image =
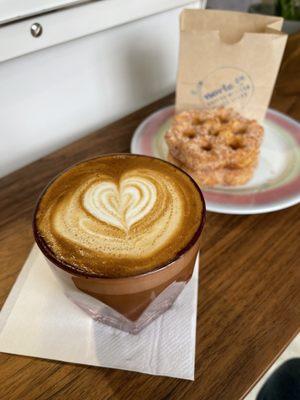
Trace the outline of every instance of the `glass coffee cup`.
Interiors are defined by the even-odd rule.
[[[62,285],[66,296],[84,310],[95,320],[125,331],[136,334],[160,315],[170,308],[193,274],[195,262],[200,246],[200,240],[205,218],[205,203],[200,189],[190,176],[177,167],[167,162],[150,157],[127,154],[111,154],[84,161],[64,171],[47,186],[41,195],[34,212],[33,229],[35,240],[57,278]],[[138,253],[139,226],[150,220],[144,233],[146,241],[141,244],[147,246],[147,234],[151,235],[151,229],[156,226],[160,229],[160,220],[154,220],[154,213],[160,211],[161,225],[169,223],[169,230],[179,220],[171,208],[170,215],[174,215],[170,223],[166,220],[167,209],[163,214],[164,194],[169,195],[167,188],[162,187],[165,193],[160,193],[162,182],[162,170],[171,170],[166,180],[168,185],[174,181],[183,180],[201,207],[201,212],[195,213],[190,209],[190,218],[194,218],[192,231],[183,245],[174,236],[166,249],[171,249],[172,254],[163,261],[162,254],[168,250],[157,250],[154,257],[154,264],[147,270],[138,268],[144,259],[143,251],[130,259],[128,264],[123,255],[125,276],[123,276],[122,262],[113,264],[114,274],[106,273],[106,270],[89,269],[82,258],[80,266],[71,262],[73,255],[69,251],[70,258],[60,256],[60,252],[52,246],[39,225],[41,209],[51,191],[64,188],[53,196],[53,201],[57,202],[59,198],[64,198],[65,187],[74,187],[74,171],[79,171],[78,176],[82,177],[85,170],[89,172],[96,165],[127,165],[131,165],[119,187],[93,181],[92,186],[84,192],[86,198],[91,191],[99,197],[88,198],[86,205],[96,205],[103,189],[103,200],[109,199],[110,203],[105,203],[109,211],[123,192],[127,194],[126,212],[131,209],[132,223],[128,231],[114,219],[109,220],[110,214],[105,215],[93,209],[80,210],[80,215],[85,215],[91,219],[89,226],[105,226],[109,235],[115,232],[119,235],[115,243],[121,243],[121,234],[125,244],[130,243],[134,234]],[[133,165],[139,165],[139,180],[133,181]],[[148,197],[148,203],[138,198],[134,198],[135,194],[139,195],[144,191]],[[84,204],[81,191],[78,196],[79,204]],[[151,199],[152,185],[157,201]],[[157,175],[159,176],[157,189],[153,178]],[[101,252],[94,257],[102,263]],[[189,222],[182,220],[182,230]],[[66,203],[66,214],[72,208]],[[161,238],[166,233],[165,227],[161,232]],[[62,219],[65,225],[69,214]],[[59,232],[58,240],[66,233]],[[182,192],[185,203],[189,201]],[[136,210],[132,209],[132,204],[137,204]],[[119,168],[112,167],[113,174]],[[138,210],[141,218],[137,220]],[[101,221],[95,220],[98,215]],[[110,242],[115,241],[112,235]],[[70,220],[74,217],[70,212]],[[113,226],[106,227],[110,222]],[[122,166],[122,176],[125,174]],[[129,216],[125,222],[129,223]],[[61,247],[65,245],[62,240]],[[65,183],[72,182],[69,186]],[[105,265],[110,265],[108,260]],[[59,186],[65,178],[65,182]],[[63,207],[60,204],[58,210]],[[55,220],[59,217],[55,214]],[[74,252],[78,246],[76,243]]]

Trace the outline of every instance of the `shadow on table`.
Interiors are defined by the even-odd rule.
[[[267,380],[261,389],[256,399],[257,400],[300,400],[300,358],[295,358],[287,361],[274,371],[270,377]]]

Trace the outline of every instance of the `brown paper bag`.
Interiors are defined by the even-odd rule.
[[[195,108],[213,108],[221,106],[232,107],[246,117],[255,119],[259,121],[263,119],[270,100],[287,39],[287,35],[280,32],[283,21],[281,17],[267,16],[226,11],[185,9],[181,15],[180,26],[181,30],[180,37],[179,68],[177,80],[176,101],[176,110]]]

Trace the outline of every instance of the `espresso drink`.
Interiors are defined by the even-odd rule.
[[[35,222],[38,233],[57,259],[72,266],[76,271],[104,277],[123,277],[135,275],[153,270],[171,261],[190,243],[200,226],[203,207],[198,188],[188,175],[170,164],[157,159],[131,155],[110,155],[100,157],[77,164],[58,177],[46,190],[39,203]]]

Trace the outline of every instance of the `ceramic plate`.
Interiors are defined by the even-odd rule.
[[[265,131],[264,139],[262,144],[259,164],[252,179],[247,184],[233,187],[217,186],[212,188],[202,187],[207,206],[207,210],[216,212],[232,214],[252,214],[269,212],[286,208],[300,202],[300,124],[296,121],[277,111],[269,109],[263,124]],[[131,153],[150,155],[167,160],[168,147],[164,139],[165,133],[174,114],[174,106],[169,106],[158,111],[149,116],[136,130],[131,143]]]

